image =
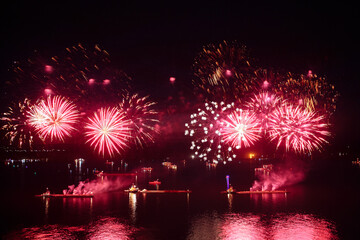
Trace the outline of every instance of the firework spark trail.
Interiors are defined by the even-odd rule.
[[[197,157],[204,161],[207,161],[217,163],[220,161],[226,163],[226,161],[231,161],[237,156],[233,152],[233,148],[228,146],[225,143],[220,131],[221,127],[221,120],[223,119],[235,109],[235,103],[225,105],[224,101],[219,104],[215,102],[211,102],[209,103],[205,103],[205,109],[198,109],[198,113],[194,113],[190,115],[191,120],[190,123],[186,123],[185,126],[186,127],[185,134],[189,136],[193,139],[190,148],[194,153],[191,158]]]
[[[89,139],[85,142],[90,144],[94,149],[98,151],[99,155],[105,156],[106,152],[111,158],[115,152],[120,153],[120,149],[124,149],[124,147],[127,147],[128,142],[131,137],[130,134],[129,121],[125,119],[125,115],[116,108],[101,108],[98,113],[95,112],[93,117],[89,118],[89,123],[87,123],[85,127],[86,131],[85,135]]]
[[[292,105],[287,105],[277,109],[270,115],[269,120],[271,126],[269,130],[269,136],[271,141],[277,140],[277,148],[284,143],[287,151],[291,149],[296,152],[311,152],[316,149],[321,150],[323,144],[328,142],[325,138],[331,135],[328,129],[328,124],[325,123],[325,117],[322,115],[318,115],[312,111],[305,110],[299,106],[295,107]]]
[[[145,145],[149,142],[154,142],[154,137],[158,132],[155,127],[155,124],[159,122],[157,118],[158,113],[153,108],[156,103],[149,100],[148,99],[149,96],[141,97],[137,94],[132,95],[128,94],[123,97],[123,99],[118,106],[119,110],[125,114],[125,118],[130,121],[131,129],[130,133],[135,144],[137,146],[143,147]]]
[[[224,41],[219,44],[211,44],[203,47],[203,51],[199,53],[194,62],[194,75],[193,84],[198,92],[203,95],[209,100],[213,100],[221,98],[227,100],[233,101],[242,99],[246,93],[251,92],[256,87],[254,71],[253,67],[249,63],[250,59],[248,55],[246,47],[239,44],[235,41],[231,42]]]
[[[27,147],[32,148],[34,143],[34,138],[37,139],[37,137],[30,125],[28,124],[28,120],[27,113],[31,108],[31,101],[26,97],[24,100],[12,105],[8,108],[8,112],[3,113],[3,116],[1,117],[1,121],[4,122],[1,129],[5,131],[5,137],[9,140],[9,144],[18,146],[19,148],[23,148]]]
[[[76,130],[73,126],[78,122],[80,115],[75,106],[72,102],[61,96],[54,96],[50,95],[45,99],[40,100],[40,102],[32,107],[28,113],[29,121],[30,125],[34,127],[39,135],[42,139],[46,139],[50,138],[51,141],[56,140],[64,141],[65,137],[70,137],[72,132]]]
[[[260,139],[261,135],[261,125],[257,118],[255,114],[250,112],[250,111],[238,109],[230,114],[228,117],[221,122],[222,127],[221,127],[220,131],[225,143],[230,143],[232,147],[234,147],[238,149],[242,147],[242,145],[245,147],[250,147],[256,141]]]
[[[14,95],[21,95],[26,96],[32,99],[44,93],[52,93],[57,95],[61,95],[65,94],[76,103],[80,102],[79,107],[92,107],[106,103],[111,103],[120,98],[125,91],[131,89],[131,78],[123,71],[111,63],[111,59],[109,53],[97,45],[85,47],[84,45],[80,44],[65,49],[59,55],[50,57],[44,55],[40,52],[36,51],[28,60],[19,62],[15,61],[13,67],[14,77],[14,81],[7,81],[5,86],[9,92]]]
[[[289,99],[292,100],[294,105],[301,105],[309,111],[316,111],[329,114],[325,117],[330,117],[332,113],[336,110],[336,103],[339,96],[339,93],[335,90],[335,86],[329,83],[324,77],[320,77],[310,71],[309,71],[307,75],[303,74],[299,75],[293,74],[288,73],[286,78],[276,84],[274,91],[285,99]]]

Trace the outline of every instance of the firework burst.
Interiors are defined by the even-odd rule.
[[[153,109],[156,103],[148,100],[148,96],[141,97],[137,94],[129,95],[131,94],[126,94],[123,99],[118,105],[119,110],[125,114],[125,119],[129,120],[131,129],[130,133],[136,146],[144,147],[143,146],[150,142],[154,142],[154,135],[158,133],[155,128],[155,124],[159,122],[157,118],[157,112]]]
[[[331,134],[328,130],[328,124],[325,123],[325,116],[316,114],[315,112],[306,110],[299,106],[295,107],[292,105],[287,105],[277,109],[270,115],[269,120],[271,126],[269,129],[269,136],[271,141],[277,141],[277,148],[283,144],[287,151],[292,150],[295,152],[302,153],[311,152],[315,150],[321,150],[323,144],[328,143],[326,139]]]
[[[3,121],[2,130],[5,131],[5,137],[8,139],[11,146],[15,146],[19,148],[33,148],[34,140],[40,140],[34,132],[34,129],[29,125],[27,117],[27,113],[31,108],[31,101],[26,98],[24,100],[17,103],[8,108],[8,111],[4,113],[1,119]]]
[[[42,56],[38,51],[25,62],[15,62],[13,68],[15,81],[9,81],[6,85],[6,89],[10,95],[20,94],[33,98],[40,95],[52,93],[52,94],[63,95],[64,93],[75,102],[80,102],[79,106],[84,107],[92,107],[106,103],[113,102],[120,98],[126,88],[127,91],[130,87],[131,78],[122,71],[115,67],[111,63],[109,53],[97,45],[88,48],[78,43],[78,45],[67,48],[58,55],[50,57],[46,56]]]
[[[249,59],[246,47],[240,45],[235,42],[228,42],[224,41],[217,45],[212,44],[204,47],[202,52],[196,57],[194,65],[194,76],[193,83],[196,89],[209,100],[213,100],[221,98],[229,101],[240,100],[245,94],[254,89],[255,85],[254,78],[254,71],[249,62],[251,60]]]
[[[192,140],[190,148],[193,152],[192,158],[198,158],[202,160],[217,163],[221,161],[225,162],[227,161],[231,161],[237,156],[233,152],[233,148],[226,144],[221,134],[220,130],[223,124],[221,120],[225,118],[236,108],[234,103],[226,105],[223,101],[219,104],[215,102],[211,102],[209,103],[205,103],[205,108],[201,109],[199,108],[197,112],[190,115],[190,123],[185,123],[185,135],[191,136]]]
[[[29,122],[36,130],[36,131],[42,139],[49,139],[49,137],[51,141],[57,140],[64,141],[65,137],[70,137],[72,132],[75,131],[74,125],[78,122],[79,118],[79,113],[77,110],[75,105],[64,97],[60,96],[54,96],[50,95],[45,99],[40,100],[39,102],[32,107],[28,113]]]
[[[328,83],[324,77],[320,77],[310,71],[305,76],[304,74],[300,75],[288,74],[284,80],[278,83],[274,90],[278,95],[283,97],[283,99],[287,99],[295,105],[299,105],[304,107],[309,111],[316,111],[330,116],[336,109],[336,104],[339,94],[335,89],[334,85]]]
[[[284,101],[279,97],[266,91],[264,91],[257,94],[250,98],[250,100],[245,103],[244,107],[254,113],[261,123],[262,130],[263,130],[266,135],[266,133],[269,126],[268,121],[268,116],[277,108],[285,104],[285,101]]]
[[[121,112],[116,108],[102,108],[97,112],[95,112],[93,118],[88,118],[89,122],[85,126],[86,131],[85,136],[89,139],[85,142],[90,144],[98,153],[104,157],[105,155],[114,156],[115,152],[118,153],[127,146],[130,137],[129,121],[125,119],[125,114]]]
[[[256,141],[261,138],[261,125],[257,118],[255,114],[247,110],[244,111],[240,109],[237,109],[229,115],[221,123],[222,127],[221,127],[220,131],[225,143],[229,144],[233,147],[238,149],[242,147],[242,145],[245,147],[249,147]]]

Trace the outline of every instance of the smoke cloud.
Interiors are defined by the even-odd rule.
[[[270,171],[257,171],[258,180],[255,180],[252,187],[249,189],[252,191],[272,191],[280,189],[289,186],[297,184],[305,179],[306,171],[304,167],[300,164],[292,162],[292,164],[287,164],[274,168]]]
[[[125,188],[131,183],[131,179],[124,179],[119,177],[115,178],[111,178],[105,177],[104,178],[100,178],[90,181],[80,181],[78,185],[77,186],[73,185],[68,186],[68,189],[63,189],[63,194],[96,194],[113,191],[119,190]]]

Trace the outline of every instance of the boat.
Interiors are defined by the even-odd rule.
[[[137,187],[135,187],[137,186],[133,184],[129,189],[123,191],[131,193],[135,193],[139,192],[139,188]]]
[[[221,191],[220,193],[231,194],[233,194],[237,192],[232,188],[234,187],[231,187],[225,191]]]
[[[144,172],[150,172],[154,169],[151,167],[143,167],[142,170]]]
[[[173,164],[170,162],[162,162],[162,165],[168,167],[169,167]]]
[[[35,197],[52,198],[54,197],[59,198],[91,198],[95,196],[92,194],[50,194],[44,193],[40,195],[35,195]]]

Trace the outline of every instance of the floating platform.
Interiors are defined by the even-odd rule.
[[[226,194],[234,194],[237,192],[235,191],[222,191],[219,193]]]
[[[138,174],[135,173],[98,173],[97,175],[98,177],[105,176],[134,176]]]
[[[189,190],[142,190],[138,192],[142,193],[191,193],[191,191]]]
[[[273,194],[288,193],[288,191],[284,190],[275,190],[271,191],[239,191],[235,193],[237,194]]]
[[[95,196],[92,194],[42,194],[40,195],[35,195],[35,197],[48,197],[65,198],[91,198]]]
[[[140,190],[136,192],[132,192],[133,193],[191,193],[191,191],[189,190],[147,190],[143,189],[145,190]],[[123,190],[126,192],[130,192],[131,194],[131,191],[127,190]]]
[[[148,183],[151,185],[159,185],[162,183],[159,181],[153,181]]]

